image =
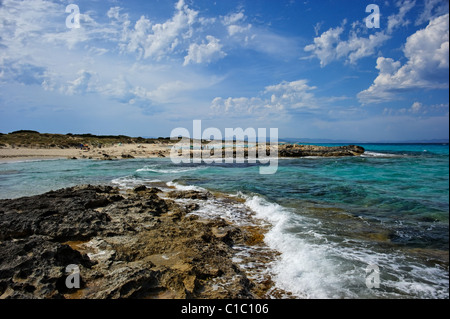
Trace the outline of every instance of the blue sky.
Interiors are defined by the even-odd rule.
[[[245,0],[106,1],[0,0],[0,133],[29,129],[52,133],[124,134],[134,136],[169,136],[172,129],[182,126],[192,131],[192,120],[202,120],[203,128],[279,128],[279,137],[321,138],[362,141],[384,141],[446,139],[449,135],[449,9],[447,0],[409,0],[383,1],[342,0],[338,1],[286,0]],[[368,4],[377,4],[380,11],[380,28],[368,28],[365,20],[371,13],[365,11]],[[80,11],[80,28],[68,28],[66,6],[76,4]]]

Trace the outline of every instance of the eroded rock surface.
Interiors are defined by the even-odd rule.
[[[315,156],[324,157],[357,156],[362,155],[365,151],[364,147],[353,145],[343,146],[327,147],[323,146],[307,145],[288,144],[286,145],[279,145],[279,157],[300,157]]]
[[[272,287],[269,279],[262,285],[249,279],[245,272],[233,260],[235,246],[256,242],[254,238],[262,235],[236,226],[220,218],[204,219],[189,213],[199,208],[196,203],[178,203],[175,198],[204,200],[213,195],[209,193],[172,191],[161,198],[161,190],[156,188],[140,187],[125,192],[109,186],[92,186],[88,185],[64,189],[37,196],[0,201],[0,298],[224,298],[256,298]],[[66,283],[68,265],[75,265],[80,268],[81,285],[80,289],[68,289]]]

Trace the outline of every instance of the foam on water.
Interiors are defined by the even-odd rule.
[[[178,183],[171,181],[166,183],[167,185],[167,186],[176,188],[177,190],[188,191],[198,191],[202,192],[207,190],[201,187],[190,185],[182,185]]]
[[[259,196],[253,196],[246,199],[245,205],[255,212],[255,217],[268,221],[272,226],[265,238],[266,244],[271,248],[281,253],[280,257],[272,267],[273,278],[279,288],[291,292],[298,297],[309,298],[403,298],[407,296],[415,298],[448,298],[448,273],[443,267],[431,266],[426,266],[401,252],[392,253],[388,254],[374,250],[367,242],[354,240],[348,245],[328,239],[326,234],[320,233],[320,226],[317,220],[300,215],[275,203],[271,203]],[[381,278],[381,289],[369,289],[366,285],[367,274],[365,269],[370,265],[376,265],[380,268]],[[291,231],[295,227],[295,232]]]
[[[155,183],[161,183],[162,181],[158,179],[146,179],[138,178],[134,176],[130,175],[131,176],[127,176],[116,178],[112,180],[111,179],[111,183],[118,186],[118,187],[126,189],[130,189],[144,184]]]
[[[360,155],[360,157],[378,157],[382,158],[401,157],[401,155],[395,154],[383,153],[377,152],[365,151],[364,154]]]
[[[264,241],[268,247],[280,253],[273,262],[258,264],[248,257],[265,254],[247,246],[236,247],[235,261],[244,269],[258,276],[268,272],[278,288],[292,292],[296,297],[317,298],[448,298],[448,145],[368,145],[363,159],[355,158],[330,159],[324,158],[292,159],[280,162],[277,175],[261,176],[252,165],[175,165],[168,159],[103,162],[87,160],[72,161],[68,160],[10,163],[0,165],[0,198],[13,198],[33,195],[74,185],[92,183],[111,183],[127,190],[142,185],[168,190],[173,189],[203,191],[210,190],[226,192],[225,196],[210,197],[206,200],[195,200],[200,208],[192,213],[211,218],[221,217],[241,226],[265,225],[267,231]],[[380,267],[381,286],[378,290],[366,288],[366,267],[371,264]],[[229,201],[234,196],[244,200]],[[370,238],[371,231],[380,238]]]
[[[268,221],[272,226],[271,230],[266,234],[265,241],[269,247],[280,252],[281,254],[280,258],[273,267],[274,279],[279,288],[289,291],[299,297],[310,298],[325,298],[329,297],[330,288],[336,281],[335,266],[326,259],[326,248],[323,246],[312,245],[299,238],[288,230],[292,225],[302,223],[301,218],[277,204],[269,202],[258,196],[247,197],[245,205],[256,213],[255,217]]]
[[[156,165],[148,165],[140,169],[137,169],[136,172],[152,172],[162,174],[175,174],[195,171],[207,168],[205,167],[195,167],[185,168],[187,167],[179,168],[160,168]]]

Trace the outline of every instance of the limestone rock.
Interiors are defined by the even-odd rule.
[[[245,245],[247,232],[221,219],[203,219],[191,213],[200,207],[194,202],[207,199],[212,194],[192,191],[184,192],[177,191],[170,194],[174,198],[184,198],[193,201],[185,204],[158,197],[161,190],[144,187],[125,192],[110,186],[85,185],[50,192],[41,195],[10,200],[0,200],[0,299],[9,298],[167,298],[255,298],[256,284],[247,278],[246,273],[233,261],[234,245]],[[79,290],[66,287],[67,265],[76,265],[80,268],[81,286]]]
[[[366,150],[362,147],[354,145],[343,146],[327,147],[323,146],[307,145],[288,144],[284,145],[279,145],[279,157],[298,157],[315,156],[324,157],[357,156],[362,155]]]

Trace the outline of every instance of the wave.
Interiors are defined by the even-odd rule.
[[[152,172],[164,174],[173,174],[182,173],[200,170],[201,169],[205,169],[207,168],[202,166],[200,167],[180,168],[159,168],[155,165],[149,165],[135,171],[138,172]]]
[[[298,209],[288,208],[267,200],[259,194],[247,195],[239,192],[225,196],[243,199],[235,201],[224,200],[219,196],[213,196],[205,200],[194,200],[200,207],[191,213],[207,218],[223,218],[239,226],[267,225],[269,230],[265,235],[264,241],[268,248],[279,253],[276,259],[261,266],[263,270],[255,270],[255,264],[245,264],[247,254],[258,254],[257,248],[249,247],[237,247],[236,262],[242,262],[242,266],[251,273],[260,272],[269,273],[277,288],[289,292],[294,296],[300,298],[400,298],[408,297],[417,298],[448,298],[448,271],[432,266],[427,266],[401,251],[393,252],[378,251],[376,242],[372,247],[370,242],[337,236],[325,225],[326,221],[303,214]],[[145,179],[135,176],[125,176],[111,181],[117,185],[127,188],[149,183],[154,183],[184,191],[209,191],[204,188],[192,185],[183,185],[173,181],[165,182],[155,179]],[[380,268],[381,282],[381,289],[370,289],[366,287],[367,265],[376,265]],[[175,201],[192,201],[189,199],[178,199]]]
[[[321,226],[320,220],[302,215],[296,212],[266,200],[260,196],[244,196],[246,197],[245,205],[255,212],[255,217],[269,222],[272,226],[265,238],[265,242],[270,248],[279,252],[280,256],[272,267],[274,281],[279,288],[292,292],[296,297],[309,298],[399,298],[405,297],[420,298],[448,298],[448,273],[445,269],[433,266],[427,266],[401,251],[393,252],[388,254],[376,250],[377,245],[372,247],[366,242],[351,241],[343,242],[334,240],[335,234],[325,232]],[[367,274],[366,270],[369,265],[379,266],[380,270],[381,289],[369,289],[366,285]]]
[[[10,164],[25,163],[40,162],[59,161],[67,161],[67,159],[62,157],[60,158],[38,158],[26,159],[6,158],[1,158],[0,160],[0,164]]]
[[[297,237],[296,233],[288,230],[294,226],[305,226],[309,224],[307,220],[295,214],[283,207],[275,203],[271,203],[259,196],[247,197],[245,204],[250,209],[255,212],[255,217],[269,222],[272,226],[271,230],[265,235],[265,243],[272,249],[276,250],[281,254],[279,260],[273,265],[274,281],[279,288],[284,290],[289,291],[298,297],[307,298],[330,298],[330,292],[338,288],[331,286],[337,282],[334,264],[330,262],[326,255],[326,246],[310,244],[301,238]]]
[[[179,184],[175,182],[171,181],[166,183],[168,187],[173,187],[178,190],[187,191],[198,191],[203,192],[207,190],[204,188],[192,185],[187,185],[189,186]]]
[[[380,157],[384,158],[401,157],[404,155],[393,154],[389,153],[381,153],[377,152],[365,151],[364,154],[360,155],[360,157]]]
[[[111,180],[111,183],[120,187],[121,188],[130,189],[144,184],[153,183],[160,183],[163,181],[156,179],[146,179],[138,178],[134,176],[124,176],[126,177],[121,177]]]

